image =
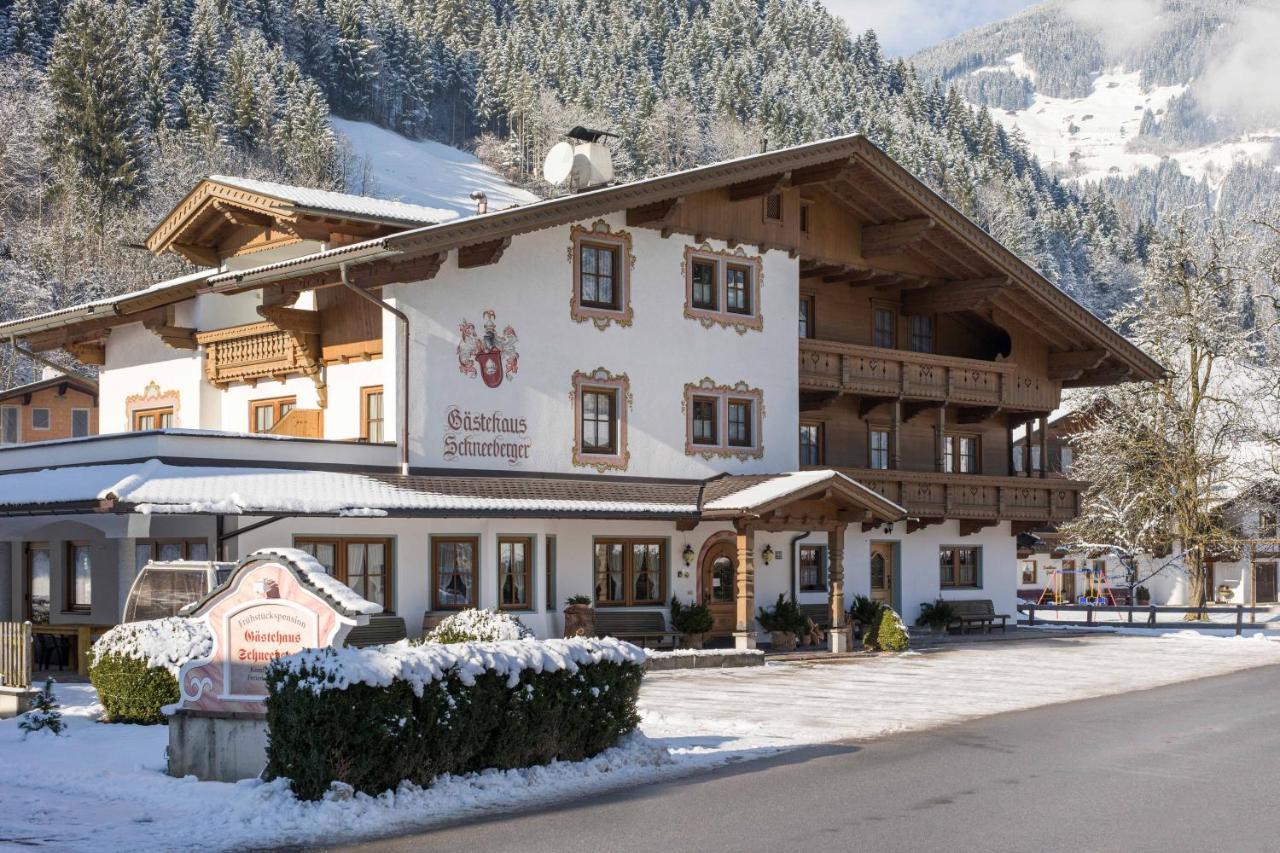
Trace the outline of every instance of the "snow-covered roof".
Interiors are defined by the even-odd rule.
[[[725,477],[710,483],[704,509],[709,512],[751,512],[769,508],[778,502],[790,498],[800,499],[820,490],[834,489],[883,518],[895,520],[906,517],[906,509],[838,471],[824,469],[755,477]]]
[[[143,289],[87,302],[6,322],[0,323],[0,334],[19,336],[29,334],[69,322],[90,319],[97,316],[118,314],[121,306],[131,302],[154,301],[158,304],[164,304],[170,296],[176,302],[189,297],[192,287],[202,283],[218,271],[213,269],[206,269],[156,283]]]
[[[458,218],[458,213],[451,210],[377,198],[301,187],[233,176],[210,175],[208,180],[280,200],[308,210],[345,214],[372,219],[414,224],[436,224]]]

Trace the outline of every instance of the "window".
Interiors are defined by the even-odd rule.
[[[684,273],[686,281],[685,316],[697,320],[708,328],[717,323],[731,327],[740,332],[763,328],[763,319],[759,311],[762,262],[759,257],[749,257],[740,252],[714,252],[709,249],[686,246],[685,251]]]
[[[686,384],[683,408],[686,416],[686,455],[702,455],[709,459],[712,455],[760,457],[763,453],[760,441],[762,393],[741,381],[733,386],[717,385],[708,377],[699,382]]]
[[[67,611],[88,612],[91,607],[92,581],[92,566],[90,545],[83,542],[69,542],[67,546],[65,599]]]
[[[361,388],[361,439],[371,443],[382,443],[384,439],[384,394],[382,386]]]
[[[556,538],[553,534],[544,537],[545,546],[544,565],[545,578],[544,585],[545,608],[547,612],[554,612],[557,608],[555,576],[556,570]]]
[[[132,414],[132,421],[133,431],[145,431],[172,428],[174,418],[174,409],[170,407],[134,410]]]
[[[727,422],[728,436],[728,444],[733,447],[751,447],[753,443],[753,419],[752,415],[753,405],[751,400],[741,399],[729,399],[728,404],[728,418]]]
[[[619,290],[616,286],[616,271],[618,267],[618,247],[584,242],[579,245],[580,256],[579,275],[579,288],[580,304],[587,307],[615,310],[619,310],[618,297]]]
[[[499,605],[500,609],[530,609],[532,605],[532,558],[534,545],[532,537],[498,537],[498,575]]]
[[[1257,532],[1258,538],[1274,538],[1277,534],[1277,516],[1275,512],[1269,511],[1260,511]]]
[[[341,581],[366,600],[382,605],[385,611],[390,611],[393,541],[386,538],[334,537],[295,537],[294,546],[309,554],[321,564],[331,576]]]
[[[822,546],[802,545],[799,549],[798,559],[799,587],[800,591],[825,591],[827,587],[827,557],[826,548]]]
[[[981,548],[971,547],[954,547],[948,546],[940,548],[940,584],[942,588],[980,588],[979,572]]]
[[[811,294],[801,294],[799,305],[799,337],[803,339],[813,338],[815,334],[814,314],[815,304],[815,297]]]
[[[910,319],[910,347],[912,351],[922,353],[934,353],[934,322],[932,316],[924,315],[912,315]]]
[[[571,296],[571,317],[578,322],[593,322],[600,330],[615,322],[623,326],[629,326],[633,317],[629,289],[629,273],[634,262],[631,237],[626,231],[613,231],[605,220],[597,220],[591,228],[576,225],[571,227],[571,245],[568,253],[573,269]]]
[[[596,606],[625,606],[663,604],[665,600],[667,547],[665,540],[629,539],[598,539],[594,541],[595,583]]]
[[[799,212],[799,231],[803,234],[808,236],[811,232],[812,202],[805,201],[801,201]]]
[[[822,423],[800,423],[800,465],[814,466],[824,464],[823,427]]]
[[[766,196],[764,200],[764,219],[769,222],[779,223],[783,221],[783,199],[781,193],[771,193]]]
[[[730,312],[738,314],[752,314],[750,286],[751,270],[747,267],[729,264],[726,268],[726,309]]]
[[[692,262],[691,281],[691,303],[695,308],[713,311],[718,310],[718,299],[716,277],[716,265],[714,261],[696,259]]]
[[[873,311],[873,347],[896,348],[896,312],[890,308],[876,307]]]
[[[90,432],[91,414],[89,409],[81,409],[77,408],[72,410],[72,437],[83,437],[88,436]]]
[[[1040,471],[1041,467],[1041,450],[1040,445],[1037,443],[1032,445],[1030,456],[1030,470],[1028,473]]]
[[[582,452],[588,454],[613,454],[617,452],[617,393],[614,389],[592,388],[584,388],[582,394],[582,418],[581,422]]]
[[[49,430],[51,425],[51,420],[50,409],[46,408],[33,408],[31,411],[31,424],[33,430]]]
[[[883,429],[874,428],[870,430],[868,446],[869,450],[869,468],[874,469],[887,470],[890,466],[890,431]]]
[[[944,438],[944,472],[949,473],[955,473],[974,474],[979,472],[979,444],[977,435],[963,435],[947,434]]]
[[[20,439],[19,431],[20,417],[20,409],[15,406],[0,407],[0,444],[9,444],[18,443]]]
[[[272,399],[250,401],[250,431],[256,433],[270,433],[285,416],[296,407],[296,397],[284,397]]]
[[[479,540],[474,537],[432,537],[432,562],[433,610],[460,610],[478,606],[477,574],[476,569],[479,550]]]
[[[575,465],[592,468],[602,472],[606,469],[626,470],[630,456],[627,446],[627,411],[631,403],[629,378],[625,374],[615,375],[601,367],[589,373],[578,371],[572,377],[573,390],[571,396],[574,406],[574,438],[572,459]]]
[[[693,401],[692,422],[693,437],[692,442],[698,445],[709,445],[713,446],[718,444],[717,413],[719,402],[716,398],[695,397]]]
[[[186,560],[206,561],[210,559],[208,540],[198,539],[138,539],[135,544],[135,573],[150,561],[167,562]]]
[[[50,621],[51,605],[51,552],[47,543],[29,543],[26,550],[27,588],[27,618],[35,624],[45,624]]]
[[[1069,475],[1071,471],[1073,459],[1073,452],[1071,447],[1063,445],[1060,449],[1060,472],[1064,475]]]
[[[1034,585],[1037,581],[1037,566],[1034,560],[1021,561],[1021,583],[1025,585]]]

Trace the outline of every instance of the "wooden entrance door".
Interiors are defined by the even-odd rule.
[[[1255,565],[1256,601],[1260,604],[1277,602],[1277,567],[1275,562],[1259,562]]]
[[[870,587],[871,599],[891,606],[892,596],[892,587],[893,543],[870,543]]]
[[[730,636],[736,627],[736,544],[730,540],[712,545],[704,557],[701,569],[701,587],[704,599],[711,611],[713,618],[712,636]]]

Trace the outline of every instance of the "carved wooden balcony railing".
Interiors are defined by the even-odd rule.
[[[1058,406],[1060,389],[1054,381],[1021,372],[1015,364],[977,360],[811,339],[800,339],[799,387],[805,391],[827,391],[873,397],[936,401],[971,406],[1042,412],[1052,410]]]
[[[198,333],[195,339],[204,348],[205,358],[204,364],[206,379],[220,389],[237,382],[256,383],[263,380],[276,380],[299,374],[313,378],[321,395],[321,405],[324,406],[324,390],[319,358],[320,348],[319,334],[308,329],[281,328],[273,322],[268,321]]]
[[[1080,495],[1086,488],[1086,483],[1059,478],[1013,477],[938,473],[918,471],[840,468],[843,473],[904,507],[910,516],[918,518],[946,518],[985,521],[1064,522],[1077,516]]]

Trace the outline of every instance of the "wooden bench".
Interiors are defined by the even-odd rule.
[[[681,636],[680,632],[668,630],[665,613],[655,611],[626,611],[597,608],[594,615],[595,633],[599,637],[609,636],[646,646],[652,642],[654,646],[676,646]]]
[[[959,627],[963,633],[967,633],[970,626],[981,625],[984,633],[989,633],[995,625],[995,619],[1000,621],[999,627],[1002,632],[1007,630],[1006,622],[1009,616],[995,613],[994,606],[992,600],[978,600],[952,600],[948,602],[956,613],[956,617],[947,627]]]
[[[354,627],[348,634],[345,641],[345,646],[362,648],[371,646],[392,644],[407,637],[407,626],[404,618],[399,616],[383,615],[372,617],[367,625]]]

